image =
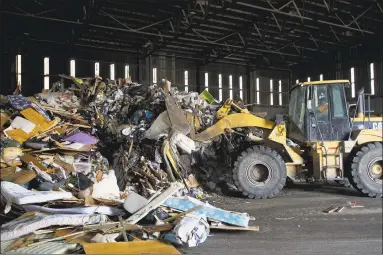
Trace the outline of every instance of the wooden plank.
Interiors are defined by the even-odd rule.
[[[227,230],[244,231],[259,231],[259,226],[250,226],[246,228],[242,227],[230,226],[210,226],[210,229],[219,230]]]
[[[185,216],[185,215],[190,213],[201,208],[201,205],[199,205],[189,210],[178,214],[174,216],[168,218],[162,221],[165,222],[169,222],[178,218]]]
[[[175,247],[170,244],[165,243],[157,240],[149,240],[145,241],[120,242],[110,243],[83,243],[82,245],[84,249],[86,254],[181,254]]]
[[[125,222],[131,224],[135,224],[140,220],[146,216],[149,212],[157,208],[158,207],[170,197],[183,187],[183,184],[176,182],[172,183],[170,187],[164,191],[164,192],[154,199],[149,203],[134,214],[128,218]]]

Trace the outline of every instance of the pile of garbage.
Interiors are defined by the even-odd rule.
[[[211,229],[255,230],[248,226],[249,218],[248,214],[229,212],[212,206],[202,200],[204,193],[193,172],[196,154],[205,148],[206,144],[196,142],[190,137],[195,131],[202,130],[212,125],[219,106],[208,93],[181,92],[171,87],[171,83],[165,79],[158,85],[150,86],[134,83],[129,79],[114,81],[105,80],[100,77],[81,79],[62,75],[72,83],[68,89],[60,82],[56,83],[52,90],[37,94],[33,97],[25,97],[18,94],[0,97],[1,115],[1,207],[3,211],[1,233],[1,253],[49,253],[53,250],[59,253],[84,252],[88,254],[109,253],[149,253],[180,254],[173,245],[193,247],[205,241]]]

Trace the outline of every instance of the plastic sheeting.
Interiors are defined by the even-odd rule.
[[[75,214],[61,214],[51,215],[38,212],[31,216],[21,217],[5,224],[1,228],[1,240],[5,241],[17,238],[24,235],[31,233],[34,231],[52,226],[82,226],[88,224],[97,224],[102,222],[106,222],[107,218],[103,215],[97,215]]]

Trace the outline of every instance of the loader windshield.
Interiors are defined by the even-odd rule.
[[[326,85],[317,85],[313,86],[313,102],[312,100],[313,105],[312,109],[315,111],[318,123],[319,122],[325,122],[329,121],[329,105],[328,86]]]

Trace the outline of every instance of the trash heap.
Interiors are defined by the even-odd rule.
[[[180,254],[174,246],[194,247],[205,241],[211,229],[258,230],[248,226],[249,218],[248,214],[230,212],[212,206],[200,200],[203,196],[203,192],[193,173],[194,154],[205,147],[189,137],[195,131],[202,130],[212,125],[219,105],[212,104],[212,97],[206,94],[180,92],[172,88],[170,82],[164,80],[157,87],[133,83],[128,78],[115,81],[104,80],[100,77],[82,79],[61,75],[70,81],[72,87],[64,89],[64,84],[56,83],[53,89],[28,98],[21,95],[1,96],[1,207],[3,211],[1,233],[1,253],[69,253],[73,252],[90,254],[127,253],[134,254],[147,253]]]

